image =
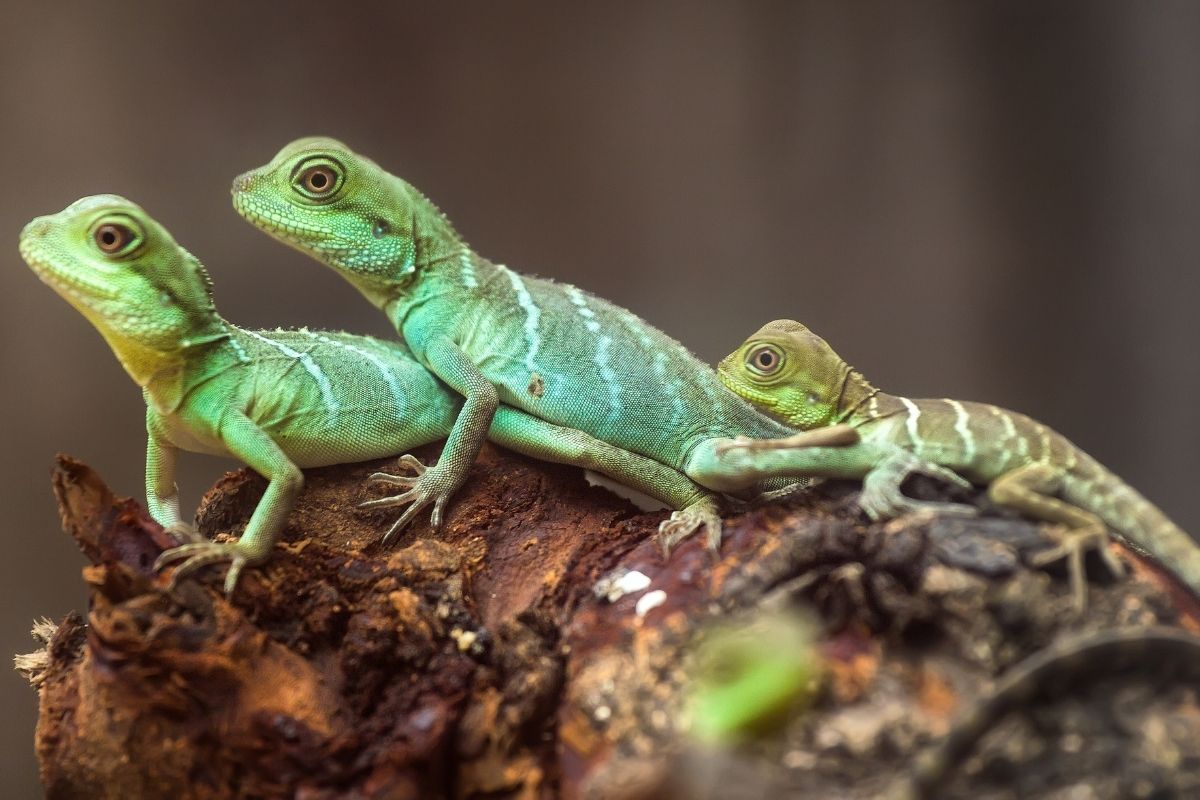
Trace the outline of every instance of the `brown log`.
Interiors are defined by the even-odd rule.
[[[1075,620],[1064,574],[1029,569],[1026,557],[1048,543],[1035,525],[988,510],[977,519],[921,517],[868,525],[855,509],[853,484],[830,483],[798,499],[729,517],[720,558],[712,558],[696,536],[664,561],[651,537],[664,513],[645,513],[585,481],[578,470],[533,461],[488,446],[438,534],[418,524],[389,549],[376,541],[391,517],[354,508],[371,494],[363,479],[387,461],[309,470],[305,490],[269,565],[245,573],[231,602],[223,597],[215,567],[169,592],[151,564],[171,541],[135,501],[114,497],[95,471],[62,456],[53,477],[64,525],[93,563],[82,572],[92,594],[87,619],[74,614],[58,625],[39,673],[40,711],[36,748],[50,798],[346,798],[887,797],[921,748],[945,732],[955,714],[1005,669],[1066,631],[1158,622],[1197,629],[1198,605],[1157,568],[1120,549],[1135,575],[1117,581],[1092,568],[1088,611]],[[1064,731],[1017,734],[1021,743],[986,746],[948,796],[971,796],[1014,779],[1062,787],[1077,779],[1116,792],[1131,769],[1150,790],[1196,786],[1200,771],[1192,744],[1135,748],[1100,721],[1125,697],[1126,727],[1169,726],[1168,741],[1200,742],[1200,711],[1192,694],[1151,702],[1155,688],[1125,676],[1065,699],[1056,716]],[[692,646],[713,619],[747,619],[764,607],[815,609],[824,627],[817,651],[825,675],[813,704],[751,742],[714,749],[690,738],[684,706]],[[244,470],[227,474],[205,497],[197,521],[207,535],[238,534],[265,487],[261,478]],[[611,600],[594,591],[615,570],[639,570],[663,596],[656,607],[635,609],[645,590]],[[1071,753],[1053,747],[1071,737],[1089,737]],[[936,497],[938,488],[918,483],[911,490]]]

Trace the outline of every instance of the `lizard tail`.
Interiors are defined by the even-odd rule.
[[[1195,595],[1200,596],[1200,548],[1193,539],[1144,496],[1093,459],[1080,454],[1081,463],[1065,477],[1062,488],[1063,499],[1098,516],[1132,548],[1149,555],[1183,582]]]

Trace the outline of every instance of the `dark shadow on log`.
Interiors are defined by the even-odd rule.
[[[651,538],[663,513],[644,513],[584,481],[580,471],[531,461],[488,446],[438,536],[419,524],[390,550],[375,542],[391,518],[355,510],[366,476],[389,461],[314,470],[270,564],[245,574],[231,603],[221,595],[215,569],[169,593],[149,566],[170,541],[136,502],[115,497],[89,467],[63,456],[53,477],[65,527],[94,564],[83,571],[92,595],[87,619],[68,617],[53,636],[37,676],[41,707],[36,745],[50,798],[351,798],[886,797],[921,748],[944,733],[955,714],[1004,670],[1067,631],[1155,623],[1197,628],[1197,604],[1156,569],[1120,548],[1134,575],[1115,582],[1093,563],[1088,613],[1074,620],[1064,574],[1028,569],[1026,557],[1049,544],[1032,524],[986,510],[980,519],[916,518],[869,526],[854,509],[854,485],[832,483],[796,500],[730,517],[719,561],[691,540],[664,562]],[[1148,789],[1182,797],[1200,782],[1200,710],[1192,693],[1163,694],[1124,675],[1005,723],[1014,735],[984,742],[947,796],[986,797],[1017,784],[1032,798],[1082,780],[1107,797]],[[823,676],[813,703],[765,735],[735,747],[705,748],[689,739],[684,705],[692,646],[708,622],[764,609],[815,608],[825,628],[817,648]],[[197,519],[205,534],[239,533],[264,486],[256,474],[230,472],[206,495]],[[622,596],[601,597],[596,585],[620,569],[643,573],[650,585]],[[936,497],[937,487],[916,485],[913,493]]]

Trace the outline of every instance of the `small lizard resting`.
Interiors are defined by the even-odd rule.
[[[950,730],[928,751],[919,756],[911,778],[901,793],[907,800],[933,798],[982,737],[1005,717],[1042,701],[1055,699],[1089,684],[1124,672],[1135,673],[1138,680],[1160,682],[1167,680],[1200,681],[1200,638],[1179,629],[1163,627],[1139,628],[1107,630],[1067,638],[1031,655],[1004,674],[989,693],[954,722]]]
[[[727,387],[774,416],[805,431],[848,426],[857,432],[862,442],[843,448],[849,452],[830,465],[829,476],[863,478],[865,484],[881,482],[898,494],[900,477],[890,460],[873,456],[868,450],[906,452],[954,471],[988,490],[991,501],[1056,525],[1049,531],[1058,538],[1058,546],[1038,555],[1040,564],[1067,557],[1076,605],[1081,608],[1087,599],[1083,559],[1086,549],[1095,547],[1113,572],[1120,575],[1123,567],[1107,547],[1107,524],[1134,548],[1147,552],[1200,594],[1200,547],[1149,501],[1062,436],[1026,416],[986,404],[945,399],[914,400],[881,392],[838,356],[827,343],[798,322],[781,320],[767,324],[718,365],[718,374]],[[773,441],[739,441],[730,447],[761,456],[769,452],[786,453],[804,441],[784,439]],[[844,468],[856,450],[863,453],[857,474]],[[865,497],[863,506],[874,516],[886,516]],[[814,465],[831,453],[813,451]]]
[[[158,566],[186,558],[174,574],[173,581],[209,563],[230,562],[224,587],[231,593],[243,568],[266,560],[303,484],[302,468],[381,458],[446,437],[459,413],[462,401],[415,361],[405,345],[334,332],[242,330],[221,318],[214,305],[209,277],[201,264],[139,207],[117,196],[102,195],[80,199],[58,214],[33,220],[21,233],[20,252],[31,268],[99,330],[131,377],[142,388],[147,407],[146,495],[149,511],[162,525],[194,541],[163,553]],[[587,467],[679,507],[713,502],[711,495],[686,482],[670,483],[675,473],[657,462],[611,446],[575,430],[558,427],[504,405],[491,422],[488,437],[506,447],[538,458]],[[198,540],[181,521],[174,475],[180,449],[236,457],[268,479],[268,487],[238,542],[220,543]]]
[[[409,506],[396,524],[401,526],[432,502],[435,525],[448,498],[460,487],[499,401],[549,422],[586,433],[619,448],[651,458],[676,471],[670,482],[696,483],[717,492],[773,489],[783,476],[805,475],[808,467],[773,458],[771,470],[756,470],[753,462],[730,465],[720,449],[729,437],[779,438],[794,432],[723,388],[713,371],[671,338],[624,309],[571,286],[522,275],[475,254],[438,209],[415,188],[339,142],[314,137],[288,144],[269,164],[238,177],[233,184],[234,206],[245,218],[268,234],[335,269],[388,316],[420,362],[467,399],[438,464],[407,483],[412,489],[386,502]],[[708,506],[681,508],[663,532],[665,547],[705,525],[711,547],[720,542],[720,518]]]

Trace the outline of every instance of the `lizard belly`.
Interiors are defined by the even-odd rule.
[[[159,415],[166,440],[181,450],[208,455],[221,456],[230,456],[227,447],[215,431],[205,429],[188,423],[178,414]]]

